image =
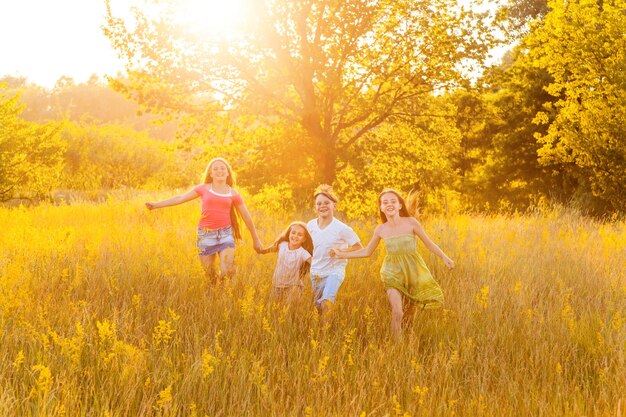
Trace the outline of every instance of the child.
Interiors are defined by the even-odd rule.
[[[455,264],[437,245],[430,240],[419,221],[410,215],[406,203],[400,194],[392,189],[383,189],[378,198],[378,205],[381,224],[376,227],[372,238],[365,248],[357,251],[347,252],[339,248],[332,249],[329,255],[342,259],[365,257],[369,257],[382,239],[384,243],[387,253],[381,268],[381,278],[386,288],[388,298],[392,309],[391,328],[394,338],[398,339],[402,336],[403,304],[407,305],[407,314],[410,318],[414,307],[419,304],[424,308],[443,304],[443,295],[441,289],[432,276],[423,260],[416,250],[416,236],[420,238],[428,249],[440,257],[448,268],[453,269]]]
[[[298,299],[302,292],[303,286],[302,277],[309,272],[311,257],[313,250],[313,243],[310,235],[307,230],[305,222],[292,222],[279,236],[271,246],[260,250],[259,253],[264,254],[272,252],[278,252],[278,258],[272,281],[273,285],[272,296],[292,302]]]
[[[315,209],[318,217],[308,222],[307,228],[312,238],[314,246],[310,271],[315,304],[323,319],[324,319],[331,306],[336,300],[338,290],[344,280],[347,261],[329,256],[330,248],[340,247],[347,251],[363,248],[359,238],[352,228],[333,217],[338,200],[332,191],[332,187],[327,185],[321,185],[314,191]]]
[[[186,193],[158,202],[145,202],[146,207],[151,210],[181,204],[200,197],[202,201],[202,213],[197,230],[197,245],[201,262],[207,276],[217,276],[221,278],[234,272],[234,257],[235,239],[242,239],[236,213],[238,212],[250,232],[255,250],[261,250],[261,243],[257,235],[254,224],[241,196],[232,188],[235,183],[234,174],[229,164],[222,158],[215,158],[209,162],[205,172],[203,184],[198,185]],[[214,273],[213,268],[217,255],[220,260],[221,274]]]

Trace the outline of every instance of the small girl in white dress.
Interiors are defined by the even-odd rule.
[[[273,289],[272,293],[274,297],[291,302],[295,301],[300,298],[303,287],[302,277],[309,274],[311,258],[313,250],[313,242],[305,223],[301,222],[293,222],[283,231],[272,245],[259,251],[260,254],[266,254],[272,252],[278,252],[278,257],[273,277]]]

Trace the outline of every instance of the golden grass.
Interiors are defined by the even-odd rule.
[[[418,313],[403,342],[394,345],[389,339],[389,307],[377,275],[384,251],[380,247],[372,259],[352,261],[330,323],[322,327],[308,297],[291,309],[268,298],[275,255],[256,256],[248,243],[237,249],[239,269],[234,279],[215,287],[208,284],[196,259],[193,234],[199,208],[194,203],[149,213],[139,200],[0,210],[0,416],[331,416],[626,416],[626,222],[600,223],[558,211],[535,216],[459,216],[425,221],[430,236],[458,263],[452,272],[422,247],[420,251],[445,291],[446,308]],[[266,244],[294,217],[257,211],[252,212]],[[366,242],[374,224],[352,223]]]

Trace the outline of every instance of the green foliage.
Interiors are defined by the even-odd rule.
[[[202,38],[193,33],[193,29],[175,20],[175,3],[155,1],[143,10],[136,10],[134,22],[126,22],[113,16],[110,9],[105,32],[115,47],[126,59],[130,79],[114,83],[115,88],[138,101],[147,109],[197,119],[196,129],[204,129],[225,111],[236,120],[243,115],[265,116],[265,122],[295,124],[304,134],[289,138],[288,145],[297,141],[296,149],[305,149],[314,165],[314,182],[333,182],[339,167],[352,163],[358,157],[357,145],[371,137],[370,131],[392,119],[418,114],[422,99],[435,91],[455,85],[467,76],[466,68],[483,59],[494,40],[487,23],[489,13],[480,14],[458,6],[454,0],[443,0],[436,2],[407,0],[331,2],[316,0],[299,1],[271,0],[253,3],[242,33],[228,33],[225,38]],[[274,147],[269,145],[263,159],[275,159]]]
[[[458,129],[450,121],[454,108],[443,99],[432,99],[422,108],[423,112],[442,117],[419,117],[409,122],[399,119],[393,124],[384,124],[373,132],[356,148],[355,157],[339,172],[337,180],[337,190],[345,202],[340,206],[350,217],[371,216],[375,212],[377,195],[384,187],[393,187],[404,193],[414,189],[420,193],[420,206],[431,211],[446,210],[445,190],[451,190],[459,177],[450,156],[459,152],[461,136]]]
[[[461,190],[465,191],[464,200],[473,207],[506,208],[525,209],[546,197],[559,201],[565,198],[567,186],[560,167],[544,167],[539,163],[537,152],[541,146],[535,138],[535,134],[546,131],[545,127],[536,125],[533,121],[538,112],[555,100],[543,88],[552,80],[547,72],[531,65],[528,56],[518,51],[513,64],[507,68],[495,68],[482,80],[490,85],[480,92],[457,92],[452,98],[457,106],[457,127],[463,132],[462,153],[457,160],[462,172]]]
[[[341,198],[340,208],[350,217],[371,216],[378,191],[389,185],[404,192],[419,189],[422,208],[430,212],[454,210],[461,204],[477,208],[524,209],[551,201],[574,205],[586,212],[601,214],[626,212],[626,65],[625,0],[551,3],[549,13],[542,0],[511,0],[509,12],[518,28],[524,25],[529,31],[500,67],[489,70],[474,89],[464,80],[463,65],[480,60],[493,40],[484,16],[453,7],[453,1],[430,2],[397,0],[340,2],[269,0],[255,3],[243,32],[228,34],[229,38],[201,38],[175,20],[175,3],[157,1],[135,14],[136,25],[127,25],[109,12],[106,33],[128,62],[129,78],[112,80],[114,89],[139,102],[143,112],[160,113],[179,127],[176,147],[164,145],[117,122],[145,129],[151,118],[134,116],[139,108],[94,78],[81,85],[64,76],[51,92],[29,84],[21,77],[4,77],[10,86],[2,97],[0,147],[1,198],[30,189],[39,194],[55,186],[82,189],[186,187],[197,182],[207,162],[216,155],[228,158],[252,201],[265,211],[290,213],[310,200],[310,192],[320,181],[333,183]],[[22,121],[67,120],[59,137],[59,124],[41,125]],[[14,93],[19,91],[27,107],[21,115]],[[173,131],[165,129],[163,138],[173,138]]]
[[[145,132],[138,132],[128,126],[78,124],[67,121],[61,134],[68,147],[65,154],[66,168],[63,175],[63,187],[78,190],[113,189],[124,188],[148,188],[152,189],[186,187],[197,181],[198,171],[191,172],[186,161],[176,155],[171,146],[150,138]]]
[[[7,85],[0,85],[0,201],[6,201],[15,196],[24,197],[41,196],[46,194],[50,189],[58,184],[60,173],[63,165],[62,156],[64,145],[58,135],[59,125],[55,123],[50,123],[43,125],[27,122],[20,118],[21,108],[17,96],[8,96],[4,91]]]
[[[287,219],[292,218],[296,211],[296,207],[293,196],[293,190],[291,184],[285,183],[280,184],[263,186],[258,192],[253,194],[250,200],[254,209],[264,215]]]
[[[457,127],[463,132],[462,151],[457,162],[462,178],[460,190],[465,192],[467,202],[475,207],[520,209],[550,201],[574,205],[587,213],[602,214],[626,211],[626,144],[623,139],[626,135],[623,121],[626,115],[626,59],[623,52],[626,48],[623,32],[626,22],[624,0],[607,4],[600,2],[550,3],[552,8],[543,21],[535,23],[528,34],[500,68],[494,68],[482,79],[480,88],[471,92],[458,92],[451,98],[457,105]]]
[[[67,121],[52,122],[42,125],[22,119],[21,110],[25,105],[21,103],[21,96],[5,94],[0,95],[0,117],[3,125],[0,134],[0,200],[6,200],[16,195],[29,198],[40,196],[57,188],[86,191],[132,188],[154,189],[187,187],[198,182],[201,168],[189,154],[176,150],[174,145],[151,138],[146,131],[140,132],[128,125],[98,123],[88,114],[87,98],[91,95],[94,102],[103,97],[94,92],[108,90],[92,81],[85,85],[83,113],[76,113],[71,117],[84,120],[80,122]],[[80,98],[71,89],[74,85],[70,78],[59,82],[52,97],[60,99],[67,95],[67,100],[74,101]],[[13,87],[7,90],[31,93],[39,87],[27,85],[24,79],[10,79]],[[52,118],[50,114],[39,114],[43,119]],[[112,103],[106,98],[103,104]],[[110,94],[120,95],[109,90]]]
[[[541,164],[548,166],[562,165],[570,175],[578,180],[580,199],[590,192],[596,201],[587,199],[590,209],[600,213],[609,210],[626,211],[626,129],[623,124],[626,119],[626,40],[624,36],[626,2],[622,0],[606,2],[585,0],[574,3],[551,2],[552,11],[546,16],[544,25],[533,32],[527,42],[530,49],[529,53],[538,67],[545,69],[554,79],[546,88],[547,92],[557,98],[556,102],[537,115],[535,121],[540,124],[548,124],[547,133],[536,135],[543,145],[539,152]]]
[[[204,129],[189,134],[179,148],[192,155],[202,171],[208,161],[215,157],[221,156],[228,160],[236,174],[237,183],[241,184],[254,193],[258,192],[267,187],[271,189],[289,184],[292,188],[294,198],[299,202],[306,198],[315,186],[315,162],[309,152],[310,141],[307,140],[307,135],[299,126],[282,121],[269,121],[261,115],[242,115],[234,119],[223,114],[215,117],[213,122]]]

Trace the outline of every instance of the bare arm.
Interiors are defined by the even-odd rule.
[[[172,206],[178,205],[192,200],[199,197],[199,196],[193,189],[183,194],[178,195],[162,201],[158,202],[145,202],[146,207],[150,210]]]
[[[249,231],[253,240],[253,246],[256,252],[260,254],[262,249],[262,244],[257,234],[253,221],[249,212],[247,208],[244,203],[235,206],[240,215]]]
[[[266,254],[270,253],[275,252],[277,251],[275,246],[274,245],[259,249],[257,252],[259,254]]]
[[[344,252],[351,252],[359,250],[363,248],[363,246],[361,242],[360,241],[349,247],[348,248],[340,249]]]
[[[415,220],[415,223],[413,227],[413,231],[423,242],[427,248],[441,258],[446,266],[451,269],[454,268],[455,264],[428,236],[419,221]]]
[[[336,258],[343,259],[362,258],[371,256],[371,255],[376,248],[380,240],[380,237],[378,233],[378,226],[374,232],[373,236],[365,248],[363,248],[362,244],[359,242],[349,248],[345,249],[334,248],[329,251],[329,255]]]

